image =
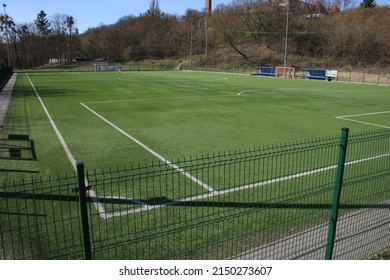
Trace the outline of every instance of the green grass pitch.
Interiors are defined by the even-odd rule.
[[[72,167],[38,99],[38,94],[76,161],[84,161],[88,168],[101,168],[137,164],[165,159],[169,160],[190,156],[250,148],[338,134],[341,127],[348,127],[354,132],[390,127],[390,96],[388,87],[317,81],[281,79],[213,73],[173,72],[108,72],[102,73],[41,73],[19,74],[2,137],[6,138],[8,134],[27,134],[34,142],[38,161],[31,162],[19,161],[8,163],[1,174],[6,179],[34,174],[59,174],[72,171]]]
[[[20,159],[0,160],[0,180],[5,181],[27,179],[33,176],[61,175],[74,171],[70,159],[84,162],[87,169],[103,169],[180,159],[191,156],[246,149],[337,135],[342,127],[349,127],[353,133],[390,127],[390,96],[388,87],[380,86],[304,80],[296,80],[216,73],[184,72],[110,72],[88,73],[19,73],[5,123],[0,135],[1,139],[23,135],[17,144],[29,146],[32,142],[22,140],[27,138],[34,143],[34,156],[23,152]],[[329,216],[328,208],[335,169],[320,169],[335,163],[325,150],[315,154],[319,159],[303,154],[296,165],[287,166],[295,157],[286,156],[281,164],[274,166],[266,159],[237,165],[231,170],[222,165],[214,169],[210,177],[212,192],[201,186],[192,179],[173,172],[138,182],[127,181],[127,187],[107,181],[107,185],[91,187],[101,200],[102,207],[110,216],[103,220],[95,211],[91,211],[92,231],[103,235],[102,249],[95,248],[96,258],[121,258],[119,242],[123,237],[123,257],[128,258],[149,258],[155,255],[169,258],[173,256],[214,258],[219,251],[223,257],[266,243],[327,220]],[[46,199],[31,202],[9,197],[6,207],[10,211],[39,211],[57,218],[62,212],[62,206],[70,204],[71,212],[78,210],[73,201],[69,202]],[[142,209],[141,205],[115,202],[115,197],[150,201],[149,207],[161,199],[175,200],[189,197],[188,204],[156,208],[152,211],[134,211],[133,215],[121,214],[121,210]],[[379,162],[387,160],[381,146],[366,155],[362,153],[352,160],[364,160],[358,164],[360,168],[370,167],[370,157],[377,155]],[[47,249],[56,244],[66,254],[57,238],[55,225],[45,226],[48,233]],[[233,178],[238,174],[248,174],[241,167],[253,170],[261,166],[263,174],[249,174],[248,178]],[[220,240],[230,240],[233,233],[239,241],[232,248],[219,245]],[[369,203],[383,200],[378,194],[363,202]],[[35,253],[35,246],[44,248],[31,237],[31,251]],[[217,244],[205,253],[201,251],[208,244]],[[66,225],[67,236],[74,236],[73,230]],[[283,180],[285,188],[269,179]],[[218,178],[219,173],[232,175],[228,178]],[[146,181],[154,183],[156,188],[146,186]],[[67,191],[66,184],[58,188],[63,192]],[[276,202],[282,204],[281,208],[272,208]],[[317,172],[307,176],[308,168]],[[145,236],[145,240],[137,243],[139,236]],[[246,189],[245,184],[259,183]],[[13,238],[6,235],[4,244]],[[40,221],[52,218],[43,215]],[[325,177],[329,185],[322,185]],[[195,172],[191,175],[201,180]],[[135,227],[125,230],[126,225]],[[48,187],[49,197],[53,191]],[[159,233],[159,237],[154,237],[155,231]],[[293,183],[289,175],[295,176]],[[273,168],[267,169],[268,162]],[[202,249],[192,251],[197,246]]]

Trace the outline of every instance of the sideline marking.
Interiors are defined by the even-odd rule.
[[[386,126],[378,124],[352,119],[350,118],[356,117],[373,115],[386,114],[390,113],[390,111],[385,111],[381,112],[377,112],[358,114],[351,115],[339,116],[335,118],[345,120],[347,121],[359,123],[374,126],[384,128],[390,128],[389,126]]]
[[[44,111],[57,136],[60,141],[67,156],[72,165],[72,166],[76,171],[76,161],[63,137],[55,123],[52,118],[47,108],[41,98],[39,94],[31,80],[28,74],[26,74],[27,77]]]
[[[190,174],[183,169],[166,159],[161,155],[153,150],[143,143],[122,129],[117,126],[113,123],[96,112],[83,103],[80,103],[81,105],[95,115],[125,136],[130,139],[148,152],[162,161],[194,182],[201,186],[205,189],[210,192],[214,191],[215,190],[205,183]]]
[[[77,171],[76,162],[76,161],[68,146],[59,130],[51,116],[48,110],[31,80],[28,74],[26,74],[27,77],[45,113],[49,121],[57,136],[60,141],[63,148],[71,164],[75,171]],[[102,217],[103,218],[106,212],[102,204],[99,202],[95,192],[91,189],[90,191],[89,189],[89,195],[101,218]],[[88,181],[86,177],[84,177],[84,178],[87,187],[89,185]]]

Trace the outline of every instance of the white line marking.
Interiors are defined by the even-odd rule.
[[[381,112],[375,112],[369,113],[357,114],[351,115],[339,116],[342,117],[351,117],[366,116],[371,115],[386,114],[390,113],[390,111],[383,111]]]
[[[76,170],[76,161],[63,137],[55,123],[52,118],[47,108],[41,98],[30,78],[28,74],[26,74],[27,77],[39,101],[45,113],[57,136],[60,141],[65,152],[74,169]]]
[[[347,121],[359,123],[368,125],[373,126],[384,128],[390,128],[389,126],[380,125],[378,124],[372,123],[361,121],[356,120],[352,119],[345,118],[339,117],[336,118],[340,119],[345,120]]]
[[[337,90],[331,90],[327,89],[322,90],[318,89],[316,90],[305,88],[279,88],[279,90],[282,90],[288,93],[289,92],[299,92],[304,91],[324,93],[329,93],[348,92],[361,92],[359,91],[355,91]],[[256,89],[254,89],[242,91],[237,94],[239,96],[245,93],[249,92],[260,91],[265,89],[259,88]],[[271,90],[271,89],[272,88],[268,89]]]
[[[249,184],[228,189],[221,191],[215,191],[209,186],[193,176],[178,166],[167,160],[159,154],[102,116],[100,115],[83,103],[79,103],[84,107],[98,117],[133,141],[153,155],[207,190],[209,193],[194,196],[158,205],[148,205],[141,201],[123,197],[101,197],[104,198],[117,198],[132,201],[143,206],[137,209],[119,211],[107,213],[93,190],[88,191],[92,199],[93,203],[97,209],[100,217],[104,219],[120,216],[126,214],[131,214],[179,204],[184,202],[188,202],[226,194],[233,192],[245,190],[274,183],[281,182],[310,175],[337,168],[337,165],[333,165],[317,169],[294,174],[290,175]],[[26,75],[29,81],[56,134],[62,145],[74,169],[76,170],[76,161],[64,139],[32,82],[27,73]],[[386,128],[390,128],[390,127],[348,119],[348,117],[352,117],[390,113],[390,111],[386,111],[382,112],[378,112],[335,117],[337,118]],[[390,153],[347,162],[346,165],[350,165],[384,157],[390,156]],[[254,90],[248,90],[238,93],[237,95],[252,91]],[[103,102],[88,102],[91,103],[105,103]],[[86,184],[89,185],[87,179],[85,177]]]
[[[143,143],[122,129],[117,126],[113,123],[96,112],[83,103],[80,103],[81,105],[95,115],[125,136],[130,139],[148,152],[162,161],[191,180],[205,189],[210,192],[211,192],[215,191],[208,185],[190,174],[183,169],[166,159],[161,155],[153,150]]]
[[[68,146],[66,142],[55,123],[39,94],[31,80],[28,74],[26,74],[27,77],[45,113],[49,121],[57,136],[60,141],[63,148],[71,164],[75,171],[77,171],[76,162],[76,161]],[[89,195],[98,212],[101,217],[105,217],[105,210],[103,206],[98,200],[94,191],[90,189],[89,194]],[[89,185],[87,178],[85,176],[85,180],[86,186],[90,186]]]
[[[366,158],[352,161],[346,163],[346,165],[350,165],[363,162],[372,160],[386,157],[390,156],[390,153],[386,153],[386,154],[379,155]]]
[[[237,96],[240,96],[241,94],[253,91],[256,91],[254,89],[252,90],[246,90],[238,93]]]
[[[205,199],[234,192],[250,189],[257,187],[264,186],[271,184],[285,181],[306,176],[326,171],[332,170],[337,168],[337,164],[328,166],[316,169],[285,176],[271,179],[259,182],[236,187],[220,191],[216,191],[176,200],[171,202],[164,203],[157,205],[146,205],[142,202],[138,200],[133,200],[130,198],[126,198],[127,201],[131,201],[142,206],[136,209],[129,209],[108,213],[104,216],[105,219],[124,215],[133,214],[140,212],[158,209],[164,207],[177,205],[186,202],[197,201],[195,200]],[[390,157],[390,153],[383,154],[369,157],[346,162],[346,166],[386,157]]]
[[[386,126],[378,124],[352,119],[350,118],[357,117],[366,116],[382,114],[386,114],[390,113],[390,111],[385,111],[381,112],[378,112],[368,113],[349,115],[335,117],[338,119],[346,120],[347,121],[359,123],[374,126],[384,128],[390,128],[389,126]]]

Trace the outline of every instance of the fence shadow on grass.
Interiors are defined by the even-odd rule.
[[[40,172],[41,171],[34,170],[12,169],[0,169],[0,173],[3,172],[21,173],[22,173],[39,174]]]
[[[15,199],[19,199],[39,201],[39,200],[43,201],[45,200],[53,202],[54,201],[62,201],[77,202],[78,200],[77,196],[66,195],[56,194],[32,193],[22,192],[6,192],[2,191],[4,192],[0,192],[0,198]]]
[[[231,208],[251,208],[258,209],[262,208],[269,209],[275,208],[282,209],[331,209],[331,204],[311,203],[250,203],[244,202],[222,201],[187,201],[173,200],[163,197],[158,197],[156,198],[151,198],[147,200],[138,200],[136,201],[123,198],[97,198],[101,203],[105,203],[117,205],[123,205],[130,204],[137,205],[141,204],[147,206],[175,206],[200,207]],[[359,209],[370,208],[375,209],[384,208],[382,209],[390,208],[390,204],[341,204],[339,209]]]
[[[174,200],[164,197],[156,197],[144,200],[135,200],[123,198],[101,198],[97,198],[100,203],[114,205],[133,205],[154,206],[197,207],[210,208],[236,208],[271,209],[275,208],[280,209],[331,209],[332,204],[314,203],[283,203],[245,202],[223,201],[186,201]],[[0,198],[14,199],[39,200],[57,201],[78,202],[78,198],[77,195],[46,194],[41,194],[37,193],[33,194],[25,192],[0,192]],[[390,209],[390,204],[340,204],[340,209]],[[89,203],[93,202],[90,198]]]
[[[45,217],[48,215],[36,214],[37,213],[31,214],[27,213],[13,212],[1,212],[0,210],[0,215],[5,215],[16,216],[20,216],[37,217]]]

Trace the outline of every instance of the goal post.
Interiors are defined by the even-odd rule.
[[[121,71],[121,64],[119,63],[94,63],[95,68],[95,72],[104,71]]]
[[[291,78],[295,78],[295,68],[293,67],[275,67],[275,77]]]

